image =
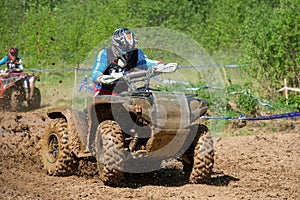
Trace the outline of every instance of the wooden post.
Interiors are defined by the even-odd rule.
[[[228,82],[230,86],[231,85],[227,78],[226,70],[224,65],[222,65],[222,69],[224,74],[224,78],[227,84]]]
[[[287,85],[287,81],[285,77],[284,79],[284,86],[285,90],[284,88],[284,93],[286,100],[286,105],[288,105],[288,94]]]
[[[75,67],[74,72],[74,94],[72,95],[75,95],[77,90],[76,91],[77,87],[77,67]]]

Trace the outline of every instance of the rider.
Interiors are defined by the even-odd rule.
[[[133,31],[132,31],[127,28],[118,28],[113,32],[111,44],[109,48],[105,48],[100,51],[94,62],[92,70],[92,80],[94,83],[94,94],[97,95],[116,95],[121,92],[127,89],[123,87],[118,87],[119,89],[114,85],[107,83],[107,78],[114,78],[122,76],[135,67],[142,70],[146,69],[153,66],[159,65],[163,65],[163,62],[159,61],[153,60],[148,59],[141,49],[135,47],[138,41]]]
[[[20,73],[24,71],[24,66],[21,58],[18,57],[18,49],[16,46],[12,46],[7,56],[4,57],[0,62],[0,66],[6,64],[7,64],[7,69],[4,71],[7,72]],[[34,87],[35,76],[25,76],[24,79],[24,84],[26,99],[32,99],[34,91]]]
[[[24,69],[23,63],[21,58],[18,57],[18,48],[16,48],[15,46],[11,48],[7,56],[4,57],[0,62],[0,66],[6,64],[7,64],[7,69],[4,71],[9,72],[22,72]]]

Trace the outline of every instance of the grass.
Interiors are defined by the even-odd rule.
[[[74,99],[79,99],[78,95],[80,92],[78,91],[80,84],[84,78],[85,73],[78,72],[75,77],[75,72],[71,71],[62,71],[58,70],[53,72],[48,72],[40,74],[40,81],[36,83],[36,87],[40,89],[42,97],[42,105],[61,106],[72,106]],[[82,92],[84,97],[86,92]]]

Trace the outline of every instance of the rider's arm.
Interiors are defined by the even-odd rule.
[[[141,49],[138,49],[138,57],[137,68],[143,70],[147,69],[147,68],[161,64],[163,64],[163,62],[155,60],[148,59],[146,55],[145,55]]]
[[[91,77],[92,75],[92,80],[93,82],[97,82],[97,78],[104,73],[107,67],[107,53],[106,49],[102,49],[99,53],[94,62],[93,69],[92,67],[92,72]]]
[[[4,65],[8,59],[8,56],[6,56],[1,60],[0,61],[0,65]]]
[[[21,58],[19,58],[18,63],[18,68],[22,71],[24,71],[24,66]]]

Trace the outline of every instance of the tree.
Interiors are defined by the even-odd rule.
[[[288,78],[291,86],[295,86],[299,85],[299,54],[300,50],[299,43],[299,24],[300,20],[299,15],[300,4],[299,0],[283,0],[278,3],[260,2],[249,7],[246,11],[246,19],[243,24],[242,29],[242,35],[243,59],[247,65],[245,68],[249,75],[256,78],[261,81],[262,85],[266,87],[269,91],[273,91],[277,88],[281,87],[283,78]]]

